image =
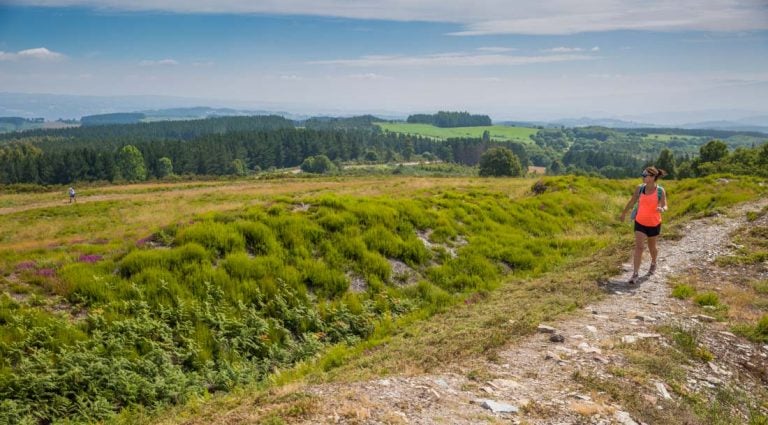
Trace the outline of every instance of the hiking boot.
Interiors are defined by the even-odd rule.
[[[656,263],[651,263],[650,267],[648,271],[648,275],[651,275],[655,273],[656,269]]]
[[[630,284],[634,284],[638,282],[639,278],[639,277],[638,273],[635,272],[629,280],[628,283]]]

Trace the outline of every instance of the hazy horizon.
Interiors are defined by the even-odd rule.
[[[512,5],[499,1],[355,1],[284,2],[231,0],[220,1],[70,0],[1,0],[0,5],[0,93],[45,93],[65,96],[178,98],[182,105],[277,110],[299,114],[409,113],[460,110],[488,114],[496,120],[535,120],[586,117],[637,119],[670,115],[695,118],[697,111],[720,111],[700,120],[743,118],[768,112],[768,4],[758,0],[677,1],[593,0],[576,4],[560,1],[525,2]]]

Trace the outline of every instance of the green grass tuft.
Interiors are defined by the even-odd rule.
[[[719,301],[719,297],[717,293],[713,291],[709,291],[701,293],[694,295],[694,302],[701,306],[718,306],[720,302]]]
[[[672,292],[672,296],[679,299],[687,299],[692,297],[696,293],[695,289],[691,286],[687,284],[679,284],[674,287]]]

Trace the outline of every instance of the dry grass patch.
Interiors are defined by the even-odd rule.
[[[764,325],[768,323],[768,282],[765,278],[768,266],[762,255],[768,251],[768,210],[764,209],[759,212],[750,214],[748,222],[733,233],[733,251],[717,258],[714,264],[705,266],[699,270],[693,270],[670,280],[674,296],[683,299],[687,298],[701,306],[703,313],[727,322],[733,331],[756,342],[768,341],[768,329],[763,330]]]
[[[594,403],[590,402],[574,401],[570,401],[568,407],[569,409],[585,417],[590,417],[595,415],[604,413],[609,412],[614,409]]]

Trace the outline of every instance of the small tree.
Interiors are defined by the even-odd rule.
[[[412,156],[415,152],[413,142],[410,138],[405,141],[405,142],[402,153],[403,159],[407,161],[411,159]]]
[[[365,152],[363,159],[368,162],[378,162],[379,160],[379,156],[376,151],[372,150],[369,150]]]
[[[549,167],[549,173],[553,175],[557,175],[562,174],[563,171],[565,167],[564,166],[562,162],[558,159],[553,159]]]
[[[718,161],[722,159],[728,155],[728,149],[727,145],[723,142],[719,140],[711,140],[700,148],[700,158],[701,162],[714,162]]]
[[[680,163],[676,168],[676,177],[680,179],[686,178],[690,178],[695,177],[695,172],[692,166],[692,162],[690,160]]]
[[[241,159],[238,158],[233,160],[230,167],[232,172],[232,174],[239,176],[245,176],[247,173],[245,162]]]
[[[676,169],[674,156],[671,150],[664,148],[660,153],[659,157],[656,162],[656,167],[665,170],[671,178],[675,178],[676,174]]]
[[[321,174],[331,172],[336,170],[338,168],[333,163],[327,156],[323,155],[314,156],[308,157],[304,160],[300,166],[301,170],[305,172]]]
[[[118,151],[117,167],[122,177],[128,181],[142,181],[146,179],[147,174],[142,153],[134,145],[126,145]]]
[[[522,175],[522,167],[519,159],[510,149],[502,147],[489,149],[481,155],[479,165],[480,169],[479,176],[511,176],[516,177]]]
[[[758,169],[758,174],[764,176],[768,176],[768,143],[764,143],[760,149],[758,155],[757,159]]]
[[[485,142],[490,142],[490,138],[491,139],[489,130],[484,130],[482,134],[482,141]]]
[[[162,178],[170,176],[173,174],[173,167],[171,159],[167,157],[163,157],[158,160],[158,178]]]

